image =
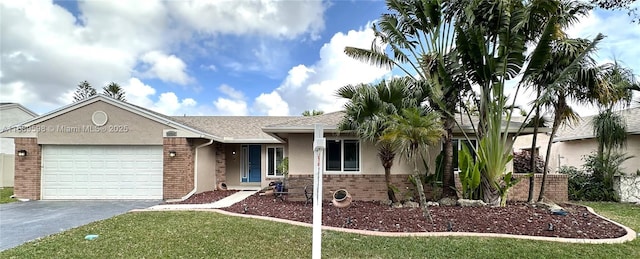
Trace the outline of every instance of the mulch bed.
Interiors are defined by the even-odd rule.
[[[216,201],[220,200],[237,192],[238,191],[232,190],[220,190],[216,191],[209,191],[197,194],[194,195],[184,201],[167,203],[165,204],[201,204],[212,203]]]
[[[624,229],[589,212],[584,207],[571,204],[559,204],[569,212],[566,216],[554,215],[548,210],[540,206],[519,202],[511,203],[506,207],[467,207],[451,206],[429,207],[434,223],[429,222],[422,217],[420,208],[392,208],[377,202],[354,201],[349,208],[337,208],[326,202],[323,206],[323,225],[343,228],[391,232],[474,232],[553,237],[599,239],[621,237],[627,233]],[[286,219],[302,222],[312,223],[312,204],[305,206],[304,202],[286,201],[275,200],[272,196],[262,196],[254,195],[225,209],[226,211]],[[214,192],[207,195],[219,195]]]

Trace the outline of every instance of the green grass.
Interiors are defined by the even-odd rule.
[[[0,253],[0,258],[156,258],[160,257],[213,258],[253,258],[257,257],[308,258],[311,252],[311,229],[266,221],[233,217],[207,212],[144,212],[126,214],[61,233]],[[638,239],[624,244],[606,245],[570,244],[524,240],[489,238],[435,237],[403,238],[374,237],[326,231],[323,236],[323,258],[535,258],[640,258],[640,243]],[[636,230],[640,230],[640,207],[626,204],[587,203],[598,211]],[[92,241],[83,240],[86,234],[99,234],[99,238]]]
[[[0,204],[9,203],[14,202],[19,200],[12,198],[9,197],[12,195],[13,195],[13,188],[11,187],[2,187],[4,188],[0,188]]]

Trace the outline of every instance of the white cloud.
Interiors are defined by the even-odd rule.
[[[217,89],[221,92],[230,97],[234,99],[244,99],[244,94],[241,92],[225,84],[223,84]]]
[[[246,102],[242,100],[233,100],[221,97],[219,97],[215,102],[214,100],[214,105],[217,110],[217,114],[220,115],[243,116],[248,115],[248,111]]]
[[[130,78],[128,82],[122,85],[124,91],[128,102],[167,115],[204,115],[206,111],[211,110],[211,108],[207,107],[198,106],[198,104],[193,98],[185,98],[180,100],[174,92],[167,92],[161,93],[155,101],[156,95],[156,90],[152,87],[143,83],[137,78]]]
[[[224,84],[217,88],[221,92],[229,98],[219,97],[213,102],[215,108],[214,115],[220,115],[243,116],[249,114],[248,106],[243,93],[226,84]]]
[[[311,66],[299,65],[290,69],[287,77],[280,86],[269,95],[276,93],[287,104],[290,114],[300,114],[303,110],[317,109],[327,112],[342,110],[345,101],[335,96],[336,90],[343,86],[350,84],[369,83],[391,74],[388,70],[371,66],[346,56],[343,51],[346,46],[369,48],[373,37],[373,32],[368,24],[367,29],[351,30],[347,34],[337,33],[320,49],[320,60]],[[263,96],[256,108],[260,114],[268,114],[274,106],[284,106],[277,100],[270,100]],[[264,105],[266,100],[273,102],[268,105]]]
[[[265,93],[261,94],[256,98],[254,103],[255,109],[264,112],[269,116],[284,116],[289,115],[289,107],[287,103],[280,96],[277,92],[273,92],[265,95]]]
[[[179,21],[191,29],[202,33],[217,34],[253,35],[274,36],[286,38],[292,38],[309,32],[312,38],[317,38],[317,34],[324,28],[323,14],[327,6],[321,1],[279,1],[263,0],[261,1],[168,1],[170,8],[175,11],[172,15]]]
[[[152,51],[145,54],[141,57],[141,61],[149,65],[148,70],[143,74],[152,78],[158,78],[166,82],[172,82],[184,85],[194,80],[186,73],[186,64],[179,58],[174,55],[167,55],[158,51]]]

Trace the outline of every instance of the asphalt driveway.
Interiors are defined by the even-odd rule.
[[[0,251],[15,247],[32,240],[97,221],[105,219],[121,214],[125,213],[133,209],[145,208],[162,203],[158,200],[97,200],[95,201],[83,200],[77,201],[39,201],[17,202],[6,204],[0,204]]]

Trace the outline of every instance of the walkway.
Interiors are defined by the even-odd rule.
[[[212,203],[204,204],[167,204],[152,206],[146,210],[179,210],[202,209],[216,209],[228,207],[247,198],[248,197],[258,192],[256,189],[251,191],[240,191],[233,194],[218,201]]]

